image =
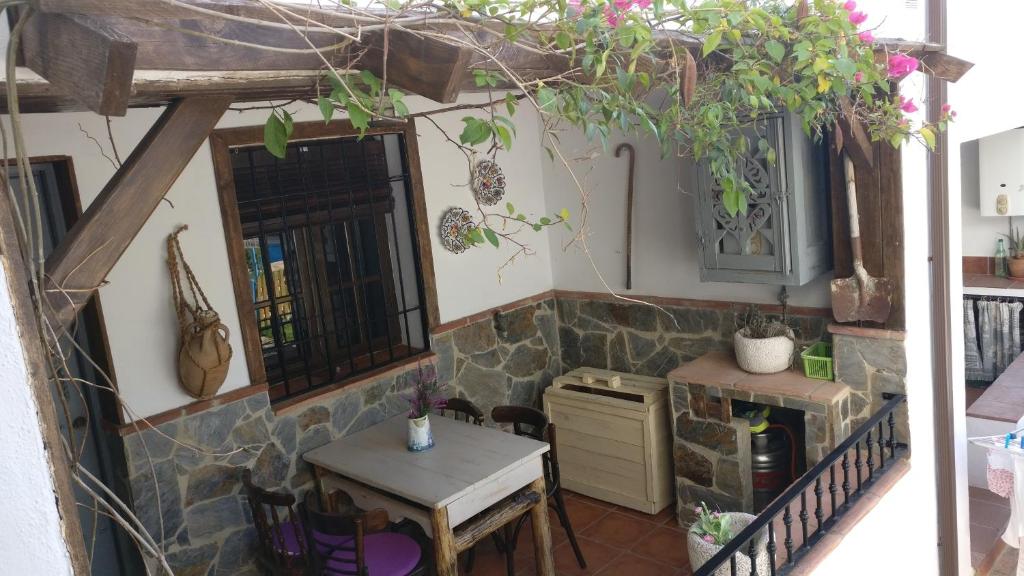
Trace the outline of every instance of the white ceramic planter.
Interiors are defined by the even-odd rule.
[[[705,542],[695,532],[687,531],[688,552],[692,570],[696,571],[715,555],[723,547],[718,545]],[[755,537],[755,563],[757,567],[757,574],[765,575],[769,574],[769,556],[767,552],[767,530],[761,530]],[[729,525],[733,535],[737,534],[749,525],[756,517],[750,514],[735,512],[723,512],[722,516],[729,516]],[[745,544],[736,555],[736,570],[735,574],[746,575],[751,573],[751,558],[745,553],[749,550]],[[730,576],[732,572],[728,562],[713,572],[714,576]]]
[[[430,425],[429,416],[424,416],[417,418],[408,418],[408,450],[415,452],[425,451],[434,446]]]
[[[745,329],[737,331],[734,335],[734,344],[736,359],[740,368],[748,372],[758,374],[770,374],[780,372],[789,368],[791,364],[795,348],[794,336],[791,330],[788,335],[757,339],[744,336]]]

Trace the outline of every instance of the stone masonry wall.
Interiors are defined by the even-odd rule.
[[[855,430],[887,401],[882,398],[884,393],[906,394],[907,359],[904,342],[898,333],[886,333],[887,337],[873,337],[867,334],[863,336],[843,334],[833,334],[833,346],[834,366],[836,381],[848,385],[851,389],[851,427]],[[897,441],[910,444],[907,402],[895,410]]]
[[[289,491],[301,498],[313,485],[312,471],[300,455],[335,439],[361,430],[407,409],[405,398],[420,369],[449,385],[448,393],[470,399],[489,415],[492,406],[509,403],[539,405],[540,394],[560,368],[554,300],[549,299],[500,314],[497,320],[488,317],[434,336],[430,345],[436,356],[429,361],[399,369],[323,396],[276,415],[265,392],[230,402],[125,437],[125,447],[134,509],[149,533],[162,543],[176,575],[258,574],[253,563],[256,542],[249,507],[241,491],[240,472],[252,468],[255,483],[269,489]]]

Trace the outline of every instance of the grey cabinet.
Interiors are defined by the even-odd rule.
[[[816,143],[803,133],[799,117],[788,112],[761,117],[757,129],[776,150],[777,162],[771,166],[764,153],[757,148],[758,136],[750,128],[751,152],[738,161],[741,173],[754,189],[748,200],[748,213],[729,216],[722,203],[722,190],[704,163],[697,167],[697,238],[699,249],[700,276],[702,281],[753,283],[796,286],[805,284],[831,269],[832,261],[828,206],[827,156],[824,144]]]

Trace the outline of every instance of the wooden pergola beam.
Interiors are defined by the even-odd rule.
[[[27,66],[49,80],[55,87],[68,94],[72,94],[90,110],[103,115],[122,116],[126,113],[136,62],[136,45],[130,38],[101,21],[82,16],[35,12],[28,17],[21,39],[22,52]]]
[[[69,326],[79,310],[103,281],[210,133],[232,100],[232,96],[209,96],[182,99],[168,107],[57,247],[52,252],[45,262],[47,298],[51,307],[50,321],[60,326]]]

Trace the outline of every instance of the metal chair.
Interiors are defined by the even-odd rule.
[[[296,498],[291,494],[269,491],[253,484],[251,470],[245,469],[242,475],[242,481],[251,510],[259,545],[257,557],[259,563],[274,576],[303,576],[308,568],[308,548],[302,523],[295,509]]]
[[[587,565],[571,525],[561,491],[559,470],[555,440],[555,425],[549,422],[547,416],[542,412],[534,408],[522,406],[497,406],[492,411],[491,418],[497,423],[511,424],[515,434],[550,443],[550,449],[544,456],[544,471],[547,494],[572,547],[581,570],[586,569]],[[506,528],[505,540],[506,558],[508,576],[514,576],[514,554],[519,534],[529,515],[523,515],[516,522],[514,527],[510,526]]]

